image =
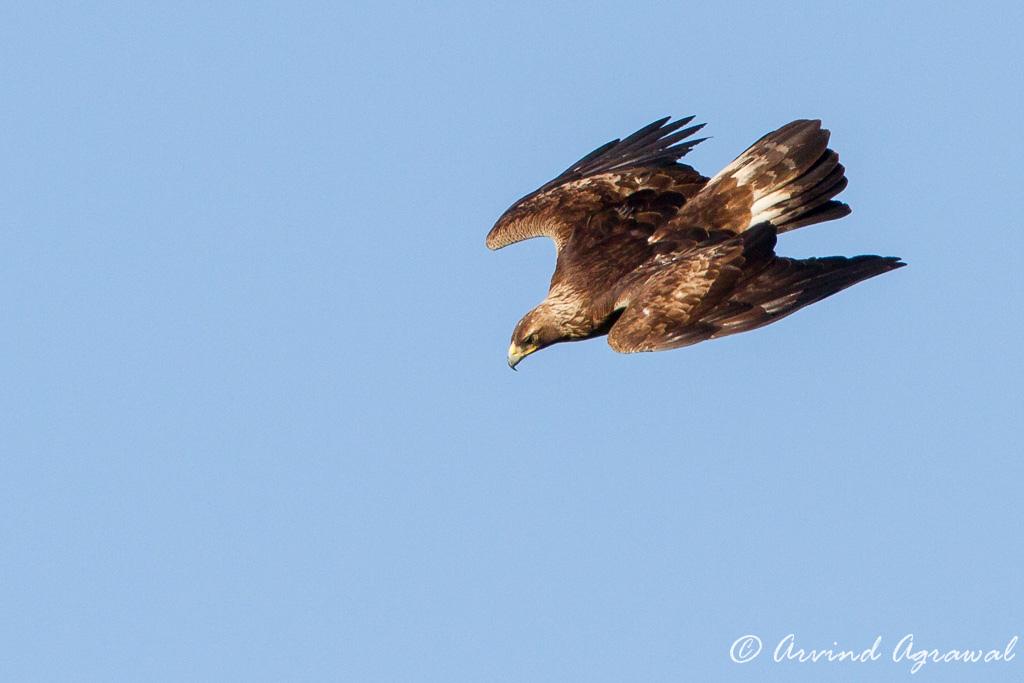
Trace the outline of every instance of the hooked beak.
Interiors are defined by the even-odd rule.
[[[509,346],[507,359],[509,367],[514,371],[521,360],[527,356],[538,350],[539,347],[535,346],[522,348],[513,343]]]

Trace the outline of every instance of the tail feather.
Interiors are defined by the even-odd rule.
[[[847,186],[844,167],[839,163],[838,156],[833,150],[827,149],[815,164],[800,176],[791,180],[778,189],[755,202],[751,210],[755,223],[766,220],[774,222],[781,233],[808,224],[807,218],[822,206],[828,203]],[[849,207],[841,202],[830,202],[836,218],[849,213]]]
[[[780,233],[805,225],[841,217],[850,211],[848,206],[832,199],[846,187],[845,171],[836,152],[828,148],[829,133],[818,120],[796,120],[761,138],[707,183],[705,187],[681,209],[671,222],[676,226],[696,225],[739,232],[766,221],[772,222]]]
[[[811,210],[802,211],[792,217],[784,217],[784,231],[792,230],[797,228],[841,218],[851,213],[850,207],[843,202],[830,200]]]

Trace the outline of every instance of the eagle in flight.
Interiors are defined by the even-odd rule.
[[[553,239],[558,259],[547,297],[516,324],[508,352],[508,365],[513,368],[526,356],[558,342],[582,340],[607,334],[610,347],[621,353],[667,350],[754,329],[775,321],[858,282],[905,265],[897,258],[871,255],[798,259],[775,256],[777,234],[850,214],[849,206],[834,199],[848,184],[836,152],[828,148],[829,133],[818,120],[796,120],[761,138],[712,179],[677,161],[705,138],[691,138],[704,124],[689,126],[693,116],[670,122],[667,116],[624,138],[605,143],[505,211],[485,238],[491,250],[539,235]]]

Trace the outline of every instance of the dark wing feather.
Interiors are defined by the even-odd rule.
[[[694,116],[688,116],[668,124],[669,116],[649,124],[622,140],[615,139],[597,148],[573,164],[558,176],[541,187],[538,191],[543,191],[575,179],[628,168],[665,166],[673,164],[706,138],[686,140],[706,124],[698,124],[682,130],[678,130],[693,120]]]
[[[775,228],[769,224],[761,224],[736,237],[708,250],[697,250],[677,264],[668,264],[629,294],[627,307],[609,333],[609,343],[616,351],[629,352],[665,350],[750,330],[771,323],[863,280],[905,265],[896,258],[871,256],[794,259],[775,257],[769,244],[774,244]],[[741,259],[727,248],[753,233],[753,241],[745,240]],[[760,234],[770,231],[771,240]]]
[[[660,350],[682,346],[708,310],[731,293],[742,278],[765,267],[772,260],[777,230],[770,224],[766,223],[717,243],[685,244],[682,249],[658,255],[629,277],[615,305],[624,310],[609,332],[608,341],[614,350],[625,353]]]
[[[554,179],[518,201],[502,215],[487,236],[487,247],[497,249],[535,236],[547,236],[553,239],[560,251],[577,228],[586,228],[597,214],[617,210],[633,193],[648,189],[679,194],[681,200],[676,204],[673,214],[688,196],[692,196],[707,181],[690,167],[675,163],[702,139],[688,140],[703,124],[683,128],[694,117],[686,117],[670,124],[668,118],[658,120],[621,140],[614,140],[599,147],[576,162]]]
[[[871,255],[852,257],[830,257],[801,259],[775,258],[768,268],[742,285],[728,298],[702,316],[701,324],[714,330],[709,338],[716,338],[747,331],[769,324],[836,293],[861,281],[907,265],[897,258]]]

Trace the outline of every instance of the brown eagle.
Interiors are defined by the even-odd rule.
[[[516,202],[498,220],[485,240],[491,250],[543,234],[554,241],[558,257],[547,297],[515,325],[507,360],[512,369],[527,355],[558,342],[581,340],[607,334],[610,346],[620,353],[666,350],[753,329],[775,321],[858,282],[905,265],[897,258],[868,255],[801,259],[781,258],[773,253],[778,233],[848,215],[849,206],[833,199],[848,183],[836,152],[828,148],[829,133],[818,120],[796,120],[758,140],[712,179],[677,161],[705,138],[691,138],[704,124],[689,126],[692,116],[669,123],[669,116],[595,149],[551,181]]]

